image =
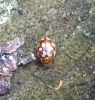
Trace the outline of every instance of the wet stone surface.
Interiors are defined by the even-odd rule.
[[[25,41],[24,47],[26,52],[33,52],[36,57],[37,53],[36,47],[40,39],[46,36],[53,40],[55,42],[56,46],[56,55],[53,62],[49,64],[52,66],[48,69],[45,69],[43,64],[38,59],[35,61],[31,63],[31,62],[26,65],[21,65],[13,74],[11,78],[11,90],[9,94],[0,97],[0,100],[64,100],[94,100],[95,98],[95,34],[94,36],[95,18],[95,1],[93,0],[54,0],[39,0],[17,0],[18,7],[13,15],[10,20],[9,20],[5,23],[1,25],[0,26],[0,43],[5,43],[10,40],[11,40],[20,35],[24,35]],[[61,80],[63,81],[62,85],[57,92],[55,89],[58,85],[60,81]]]

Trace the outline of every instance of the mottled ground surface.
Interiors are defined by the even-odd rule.
[[[18,8],[12,9],[14,12],[12,18],[5,23],[1,25],[0,26],[0,43],[5,43],[8,41],[13,39],[18,36],[23,35],[25,39],[25,42],[24,47],[27,53],[28,52],[33,52],[36,57],[37,52],[36,51],[36,47],[38,42],[41,38],[46,36],[51,38],[56,44],[57,53],[55,58],[51,65],[50,69],[44,69],[43,63],[42,65],[39,61],[39,60],[32,62],[24,66],[19,66],[18,70],[16,70],[11,78],[11,89],[10,94],[6,95],[0,97],[0,100],[95,100],[95,45],[95,0],[17,0],[18,4]],[[62,85],[58,91],[55,91],[55,89],[58,85],[60,80],[64,80]]]

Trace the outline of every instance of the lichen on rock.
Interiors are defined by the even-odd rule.
[[[6,23],[5,22],[9,19],[10,19],[13,14],[14,10],[11,9],[16,9],[17,8],[17,4],[16,0],[0,0],[0,24]]]

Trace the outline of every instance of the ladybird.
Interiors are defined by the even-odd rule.
[[[49,63],[51,62],[55,55],[56,51],[55,44],[50,38],[46,37],[45,37],[41,39],[38,44],[37,49],[37,54],[43,64],[47,67],[49,67]]]

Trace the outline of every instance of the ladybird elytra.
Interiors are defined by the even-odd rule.
[[[50,61],[51,62],[55,55],[56,51],[55,44],[50,38],[46,37],[45,37],[41,39],[38,44],[37,49],[37,54],[40,59],[42,63],[44,63],[45,66],[49,66]]]

